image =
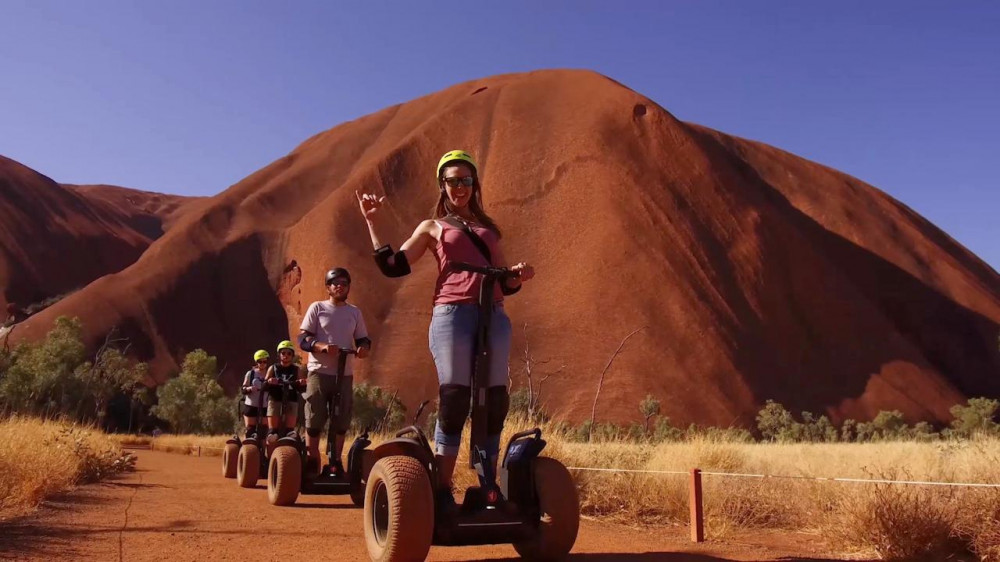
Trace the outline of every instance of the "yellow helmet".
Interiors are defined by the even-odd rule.
[[[294,353],[295,348],[292,342],[288,340],[284,340],[277,345],[277,350],[280,354],[280,351],[285,349],[290,350]]]
[[[461,150],[453,150],[444,154],[439,161],[437,169],[436,179],[440,179],[441,171],[448,163],[456,161],[463,161],[472,166],[474,172],[477,172],[477,166],[471,155],[465,151]]]
[[[269,358],[269,353],[265,350],[261,349],[256,351],[253,356],[255,362],[258,361]]]

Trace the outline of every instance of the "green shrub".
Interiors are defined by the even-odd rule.
[[[216,358],[207,354],[204,350],[198,349],[186,355],[180,374],[157,389],[158,403],[151,408],[151,413],[170,424],[175,433],[216,434],[232,432],[239,422],[233,400],[226,397],[216,379]]]

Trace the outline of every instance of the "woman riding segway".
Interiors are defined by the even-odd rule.
[[[258,420],[261,416],[258,410],[261,404],[261,397],[269,365],[269,353],[262,349],[254,353],[254,365],[245,375],[242,386],[245,397],[243,414],[247,437],[258,434],[263,435],[265,432],[263,427],[258,427]]]
[[[450,492],[464,424],[469,415],[473,357],[478,317],[478,304],[483,276],[451,267],[456,263],[502,267],[506,265],[500,245],[501,230],[483,209],[481,187],[475,162],[466,151],[454,150],[445,154],[438,163],[436,175],[439,197],[430,219],[421,222],[396,253],[377,234],[384,198],[366,193],[356,195],[367,223],[378,264],[383,273],[391,277],[405,276],[413,265],[429,250],[437,261],[438,275],[434,290],[433,313],[429,331],[429,342],[439,380],[439,409],[434,438],[439,480],[437,488],[442,493],[437,501],[454,502]],[[522,283],[534,277],[533,267],[521,261],[508,269],[515,274],[495,287],[493,311],[489,333],[491,350],[490,379],[487,391],[490,417],[488,421],[486,453],[495,471],[503,425],[509,406],[507,379],[512,324],[503,309],[503,296],[518,292]]]
[[[575,486],[568,470],[558,460],[539,456],[545,444],[538,427],[513,435],[507,443],[498,486],[496,465],[499,455],[500,437],[510,403],[506,387],[512,328],[502,306],[503,297],[519,290],[522,282],[533,278],[533,268],[522,262],[507,269],[499,243],[500,230],[482,208],[481,187],[473,158],[464,151],[450,151],[440,159],[435,176],[440,193],[432,218],[421,223],[397,253],[382,243],[376,232],[377,214],[385,198],[363,193],[356,196],[368,224],[379,270],[389,277],[402,277],[429,248],[439,264],[429,338],[439,380],[439,409],[433,451],[419,426],[406,427],[372,451],[374,463],[368,475],[364,500],[364,530],[369,556],[373,561],[392,562],[425,558],[431,545],[512,544],[517,552],[529,559],[560,559],[572,549],[578,531],[579,507]],[[476,470],[479,485],[467,488],[461,504],[455,503],[451,484],[463,428],[471,406],[470,461]]]
[[[269,355],[266,350],[260,349],[253,354],[254,364],[245,374],[241,388],[244,399],[239,408],[245,424],[244,438],[241,440],[237,432],[227,442],[222,454],[223,468],[223,473],[226,478],[239,478],[239,459],[242,441],[251,439],[262,438],[266,435],[267,425],[259,426],[264,414],[259,409],[261,405],[262,390],[269,361]]]

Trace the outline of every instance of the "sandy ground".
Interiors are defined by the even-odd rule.
[[[241,560],[286,560],[291,559],[368,560],[362,533],[361,513],[346,496],[301,496],[296,506],[280,508],[268,504],[263,480],[256,490],[246,490],[221,477],[219,457],[201,458],[141,450],[137,471],[100,484],[85,486],[47,503],[34,514],[0,523],[0,559],[9,560]],[[686,527],[631,528],[584,520],[570,561],[622,561],[837,560],[821,554],[822,542],[819,537],[797,533],[761,532],[733,535],[699,544],[690,543]],[[432,547],[429,560],[518,560],[510,545],[475,547]]]

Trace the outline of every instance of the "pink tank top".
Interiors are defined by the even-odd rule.
[[[450,267],[452,262],[462,262],[480,266],[491,265],[463,230],[444,221],[435,221],[442,228],[441,239],[434,249],[434,254],[437,259],[439,272],[435,287],[434,304],[478,303],[482,275],[463,271],[456,271]],[[497,245],[498,239],[495,232],[480,226],[473,226],[472,230],[483,239],[495,260],[498,253]],[[495,288],[494,301],[502,302],[502,294],[498,283]]]

